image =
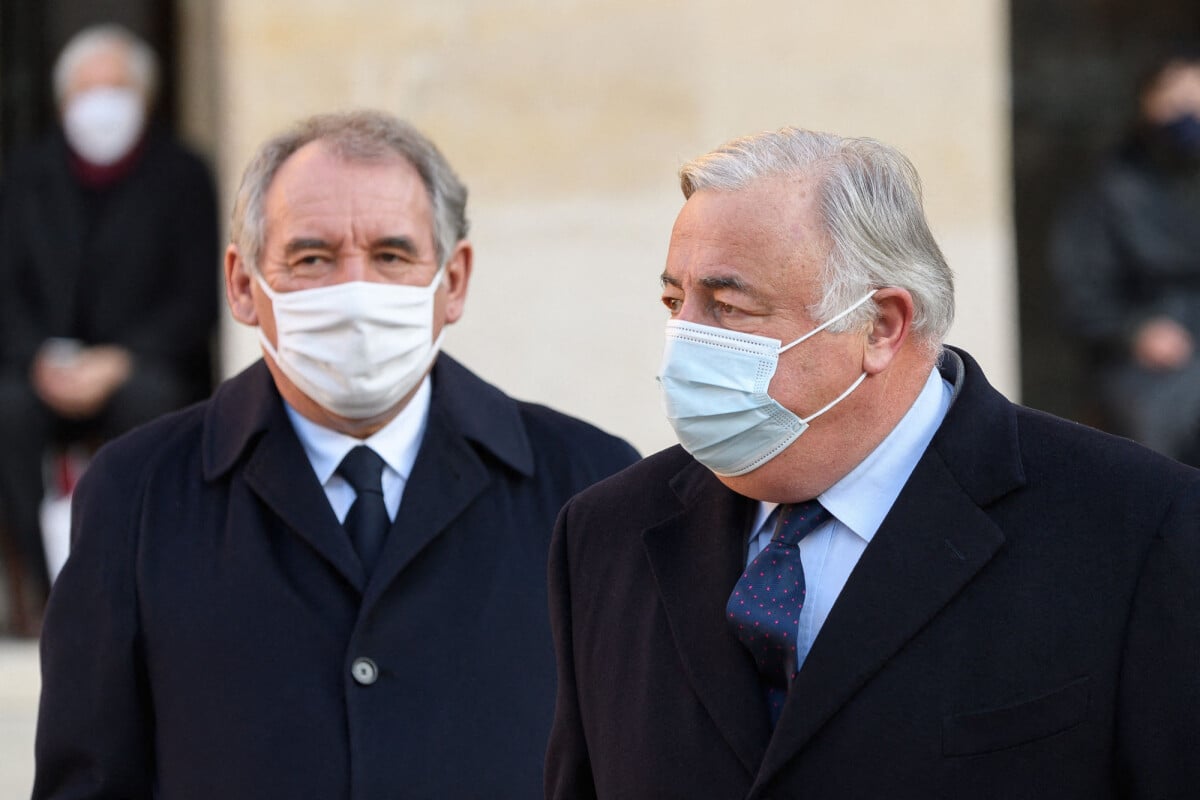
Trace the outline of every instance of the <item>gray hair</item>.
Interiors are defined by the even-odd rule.
[[[53,70],[53,84],[56,102],[61,106],[64,101],[74,73],[81,64],[98,53],[108,50],[120,50],[125,54],[130,73],[147,104],[151,103],[156,96],[159,80],[159,64],[154,50],[143,40],[124,27],[116,24],[102,24],[84,28],[73,36],[63,48],[56,60]]]
[[[909,290],[915,305],[913,334],[938,352],[954,315],[953,276],[925,221],[919,176],[911,162],[895,148],[869,138],[847,138],[790,127],[735,139],[684,165],[679,174],[685,199],[698,190],[738,191],[763,178],[803,174],[817,179],[817,204],[832,246],[821,277],[823,297],[810,311],[817,322],[828,320],[875,288],[897,287]],[[845,331],[860,326],[878,312],[870,300],[856,311],[830,326],[831,331]]]
[[[232,217],[231,237],[248,265],[257,272],[265,241],[265,196],[276,174],[286,160],[305,145],[319,140],[341,159],[352,162],[374,162],[400,156],[414,167],[424,183],[433,210],[433,236],[438,266],[444,265],[458,242],[467,236],[469,225],[466,216],[467,189],[433,143],[409,123],[381,111],[362,110],[313,116],[303,120],[286,132],[264,143],[249,163],[242,177]]]

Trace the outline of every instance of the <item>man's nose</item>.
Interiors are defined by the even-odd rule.
[[[693,296],[683,298],[674,317],[678,320],[697,324],[712,325],[716,324],[709,309],[711,304],[705,302],[703,298]]]
[[[369,261],[366,254],[353,252],[343,254],[339,261],[339,270],[341,282],[347,282],[366,281],[370,280]]]

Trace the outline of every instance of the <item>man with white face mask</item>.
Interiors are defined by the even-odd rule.
[[[1013,405],[990,387],[969,354],[941,344],[953,316],[952,276],[924,218],[916,172],[904,155],[880,143],[789,128],[734,140],[682,167],[683,205],[672,234],[661,286],[669,318],[659,379],[666,413],[681,443],[574,497],[559,517],[551,554],[551,611],[559,668],[558,706],[547,758],[546,796],[566,799],[897,798],[1184,798],[1200,787],[1200,623],[1200,473],[1128,442]]]
[[[445,328],[462,316],[473,264],[465,213],[466,189],[433,144],[411,126],[381,112],[316,116],[263,145],[243,175],[225,261],[227,298],[234,318],[259,330],[264,359],[220,386],[208,402],[135,431],[102,451],[76,490],[76,546],[54,590],[46,618],[35,797],[212,798],[527,798],[538,794],[554,698],[554,661],[546,610],[545,561],[555,515],[569,496],[637,459],[629,445],[578,420],[508,397],[439,351]]]
[[[205,164],[148,119],[158,80],[155,56],[145,43],[121,27],[106,25],[82,30],[69,41],[56,62],[53,79],[62,130],[6,159],[0,220],[0,419],[0,523],[20,558],[8,571],[15,576],[10,630],[35,635],[50,575],[44,558],[38,511],[43,492],[43,460],[58,452],[80,450],[87,454],[105,441],[159,415],[204,397],[211,390],[212,350],[218,312],[218,227],[214,186]],[[70,479],[58,479],[56,489],[69,492]]]

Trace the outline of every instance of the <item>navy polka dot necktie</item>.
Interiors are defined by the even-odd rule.
[[[801,539],[832,517],[815,499],[803,503],[780,506],[774,534],[770,542],[753,560],[735,586],[727,605],[727,619],[734,633],[755,658],[766,693],[773,727],[780,716],[790,682],[797,670],[796,640],[799,616],[805,597],[805,582],[799,547]]]
[[[364,445],[353,447],[336,470],[355,490],[356,498],[351,506],[343,524],[368,576],[371,572],[390,526],[382,489],[383,459],[370,448]]]

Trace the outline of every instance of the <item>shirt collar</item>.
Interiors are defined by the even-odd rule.
[[[359,439],[322,426],[304,417],[285,401],[286,411],[291,422],[320,483],[325,486],[347,453],[355,446],[366,444],[379,454],[387,466],[399,474],[405,482],[412,470],[427,424],[431,398],[431,379],[427,374],[411,399],[399,413],[381,429],[363,441]]]
[[[922,390],[906,414],[881,443],[850,472],[818,497],[819,501],[840,523],[869,543],[880,526],[936,432],[952,403],[953,389],[934,368]],[[757,532],[778,504],[763,501],[760,505],[752,532]]]

